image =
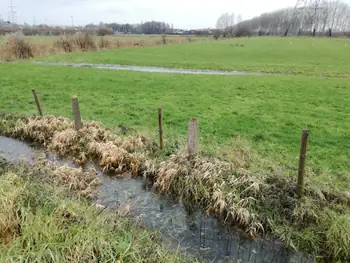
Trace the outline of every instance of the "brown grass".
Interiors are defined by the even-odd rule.
[[[101,125],[95,122],[84,122],[82,130],[76,131],[73,127],[73,122],[65,118],[58,118],[49,116],[44,117],[24,118],[17,121],[12,129],[8,132],[10,136],[35,141],[50,151],[54,151],[61,156],[71,156],[78,165],[84,165],[90,160],[99,160],[100,164],[104,171],[109,172],[113,172],[118,175],[130,173],[136,176],[140,174],[145,157],[147,154],[146,143],[147,139],[143,136],[138,135],[125,137],[119,137],[109,130],[101,127]]]
[[[29,59],[34,57],[35,51],[35,46],[31,43],[28,41],[21,38],[15,37],[9,37],[5,43],[1,46],[0,47],[0,60],[5,61],[11,61],[17,59]]]
[[[15,204],[17,199],[21,196],[25,185],[19,183],[20,179],[13,173],[9,173],[4,176],[1,176],[1,181],[0,196],[3,196],[0,199],[0,244],[3,243],[7,244],[11,243],[12,239],[16,237],[19,233],[20,217]]]
[[[98,160],[105,171],[110,171],[122,176],[126,174],[143,175],[159,193],[173,197],[186,205],[200,207],[214,214],[229,226],[241,229],[241,238],[259,238],[271,233],[279,238],[291,248],[302,249],[331,260],[336,259],[343,260],[349,258],[348,240],[350,233],[348,220],[350,213],[350,193],[331,188],[321,188],[313,184],[311,178],[316,176],[311,170],[307,170],[305,190],[305,198],[298,200],[296,193],[296,179],[295,172],[291,173],[279,166],[273,164],[254,155],[246,145],[240,144],[238,138],[234,143],[235,147],[222,152],[225,160],[200,156],[189,156],[185,153],[178,153],[160,163],[152,154],[152,143],[146,138],[139,135],[124,137],[117,136],[111,131],[94,122],[83,122],[83,128],[79,131],[74,131],[72,121],[66,118],[44,117],[27,117],[14,121],[6,116],[0,124],[0,132],[9,136],[36,141],[48,149],[64,156],[72,156],[80,166],[90,160]],[[70,171],[69,168],[59,168],[50,174],[56,174],[52,180],[58,184],[69,185],[70,189],[80,193],[86,197],[91,197],[91,191],[96,183],[94,175],[84,174],[79,170]],[[253,162],[261,162],[253,167]]]
[[[25,38],[12,36],[7,38],[4,44],[0,46],[0,61],[4,61],[8,62],[16,60],[29,59],[34,57],[45,56],[54,54],[76,52],[82,52],[112,49],[131,48],[171,44],[179,44],[191,41],[185,38],[168,38],[164,36],[154,39],[147,40],[123,39],[118,39],[103,37],[96,37],[86,33],[78,33],[80,34],[62,36],[58,39],[53,41],[39,42],[31,40],[25,40]]]

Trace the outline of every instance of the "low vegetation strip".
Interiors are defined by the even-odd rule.
[[[148,47],[145,49],[129,49],[110,51],[105,51],[97,53],[74,53],[37,58],[41,61],[52,62],[66,62],[104,64],[113,64],[147,66],[153,66],[173,68],[204,69],[208,69],[226,71],[245,71],[315,76],[323,76],[350,77],[350,51],[350,39],[342,39],[291,37],[256,37],[254,38],[234,38],[230,40],[198,42],[192,44],[178,45],[170,45],[161,48],[157,47]]]
[[[349,260],[350,254],[349,232],[350,206],[350,193],[341,189],[325,188],[314,183],[311,179],[315,174],[309,170],[305,190],[305,195],[304,199],[298,199],[296,193],[296,176],[271,162],[253,156],[243,148],[233,148],[236,155],[236,162],[226,162],[213,158],[197,156],[188,156],[180,152],[176,152],[169,157],[160,155],[154,143],[147,142],[138,136],[121,138],[97,124],[85,122],[82,131],[71,130],[73,123],[65,118],[43,117],[28,118],[28,117],[15,118],[11,116],[3,116],[0,125],[0,133],[9,136],[36,141],[48,149],[53,150],[62,155],[74,157],[78,163],[83,164],[89,160],[99,160],[102,167],[121,175],[130,172],[144,177],[160,193],[176,198],[188,205],[199,206],[214,214],[228,225],[239,227],[244,238],[255,238],[270,235],[276,236],[285,242],[288,247],[320,257],[327,262],[332,261],[344,261]],[[260,169],[250,169],[250,162],[260,162]],[[100,149],[103,155],[96,154]]]
[[[160,237],[155,233],[149,231],[126,217],[121,217],[120,215],[96,208],[84,199],[73,196],[70,184],[74,184],[78,180],[84,185],[79,169],[63,170],[55,167],[47,168],[49,164],[40,162],[31,168],[25,165],[10,165],[0,160],[0,262],[125,262],[191,262],[191,259],[178,257],[160,245]],[[56,183],[58,177],[63,179],[60,184]]]
[[[141,47],[157,45],[176,44],[188,42],[192,42],[194,40],[188,36],[188,38],[180,37],[177,38],[173,37],[162,36],[155,39],[121,39],[109,37],[96,37],[88,34],[79,33],[81,34],[62,36],[56,39],[52,39],[49,41],[38,41],[28,38],[11,36],[4,40],[4,43],[0,44],[0,61],[4,61],[7,62],[16,60],[29,59],[35,57],[46,56],[56,54],[76,52],[82,52],[104,50]]]

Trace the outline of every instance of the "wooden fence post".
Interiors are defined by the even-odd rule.
[[[302,198],[304,195],[304,173],[306,157],[307,146],[308,140],[309,132],[307,129],[303,129],[302,133],[301,142],[300,154],[299,163],[298,176],[298,180],[297,193],[299,198]]]
[[[159,129],[159,133],[160,149],[162,150],[164,148],[163,133],[163,122],[162,109],[160,106],[158,109],[158,117]]]
[[[188,154],[191,155],[198,154],[199,150],[199,139],[198,124],[198,120],[194,118],[192,118],[189,123],[188,128]]]
[[[79,107],[78,97],[74,96],[72,99],[72,110],[74,115],[75,129],[78,130],[82,128],[82,124],[81,119]]]
[[[40,116],[44,116],[43,115],[40,103],[37,95],[35,89],[32,89],[33,97],[34,95],[35,102],[37,106],[37,110],[38,110]]]

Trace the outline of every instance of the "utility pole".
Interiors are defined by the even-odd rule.
[[[71,16],[72,27],[74,28],[74,18],[75,17]]]
[[[12,33],[14,32],[14,28],[15,16],[16,13],[15,8],[13,5],[13,4],[12,0],[9,0],[9,19],[11,22],[11,29]]]

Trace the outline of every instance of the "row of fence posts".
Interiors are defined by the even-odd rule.
[[[308,129],[303,129],[302,131],[300,152],[299,161],[298,175],[297,192],[299,198],[302,198],[304,195],[304,190],[305,180],[304,182],[305,170],[306,156],[309,133]],[[199,127],[197,118],[192,118],[188,125],[188,137],[187,142],[189,155],[195,155],[199,153]],[[72,110],[74,118],[75,129],[78,130],[82,128],[82,124],[80,111],[79,106],[78,97],[75,95],[72,99]],[[161,150],[164,149],[163,116],[162,107],[158,107],[158,116],[159,138],[159,146]],[[34,88],[32,91],[39,115],[43,117],[43,114],[39,99]]]

